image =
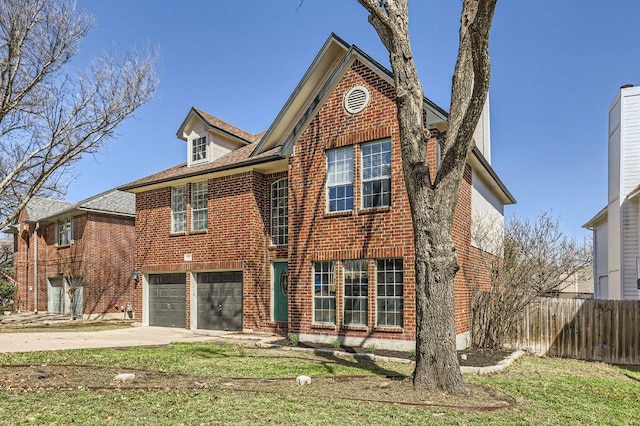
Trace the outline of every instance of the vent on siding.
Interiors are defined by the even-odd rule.
[[[364,110],[369,103],[370,95],[368,90],[363,86],[354,86],[345,94],[344,101],[344,107],[347,112],[351,114],[356,114]]]

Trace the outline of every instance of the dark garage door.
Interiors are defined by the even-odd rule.
[[[186,274],[149,274],[149,326],[156,326],[186,328],[186,293],[185,288],[186,278]]]
[[[197,328],[201,329],[218,330],[241,331],[242,329],[243,302],[242,283],[242,272],[208,272],[208,273],[197,273],[197,296],[198,300],[197,313]]]

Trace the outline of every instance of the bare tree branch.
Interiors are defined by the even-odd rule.
[[[75,6],[67,1],[27,0],[6,0],[0,6],[0,229],[12,222],[31,197],[37,194],[47,195],[65,192],[64,173],[85,154],[95,153],[103,144],[114,136],[118,125],[139,107],[150,100],[156,90],[157,82],[154,70],[156,55],[151,52],[141,54],[135,51],[130,51],[120,56],[106,54],[96,60],[88,70],[75,76],[64,73],[64,67],[77,51],[80,43],[92,26],[92,18],[75,10]]]

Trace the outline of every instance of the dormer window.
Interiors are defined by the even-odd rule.
[[[191,163],[197,163],[202,162],[207,160],[207,142],[206,137],[202,137],[195,139],[191,140]]]

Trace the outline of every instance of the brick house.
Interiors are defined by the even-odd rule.
[[[374,344],[378,347],[410,349],[415,343],[415,296],[413,230],[403,176],[392,74],[355,46],[350,46],[332,33],[268,131],[255,136],[193,107],[176,133],[186,144],[187,162],[121,187],[136,194],[136,268],[144,278],[136,291],[135,316],[144,325],[174,326],[195,329],[250,330],[298,334],[301,341],[332,341],[337,338],[350,345]],[[477,147],[470,157],[455,217],[454,235],[461,268],[455,281],[456,331],[460,348],[468,344],[471,317],[470,304],[472,290],[488,285],[488,275],[471,237],[472,216],[489,217],[500,233],[503,225],[503,205],[516,202],[490,166],[490,141],[487,109],[475,135]],[[440,131],[445,131],[447,113],[425,97],[425,122],[433,137],[424,143],[434,164],[438,161]]]
[[[133,269],[135,234],[135,196],[119,190],[112,190],[76,203],[37,197],[32,198],[20,214],[16,223],[5,231],[14,234],[14,274],[19,287],[15,299],[15,308],[20,311],[27,311],[69,314],[71,306],[68,290],[70,285],[79,287],[74,298],[74,312],[76,316],[87,318],[120,318],[132,316],[132,309],[127,310],[127,305],[132,306],[134,298],[134,284]]]

